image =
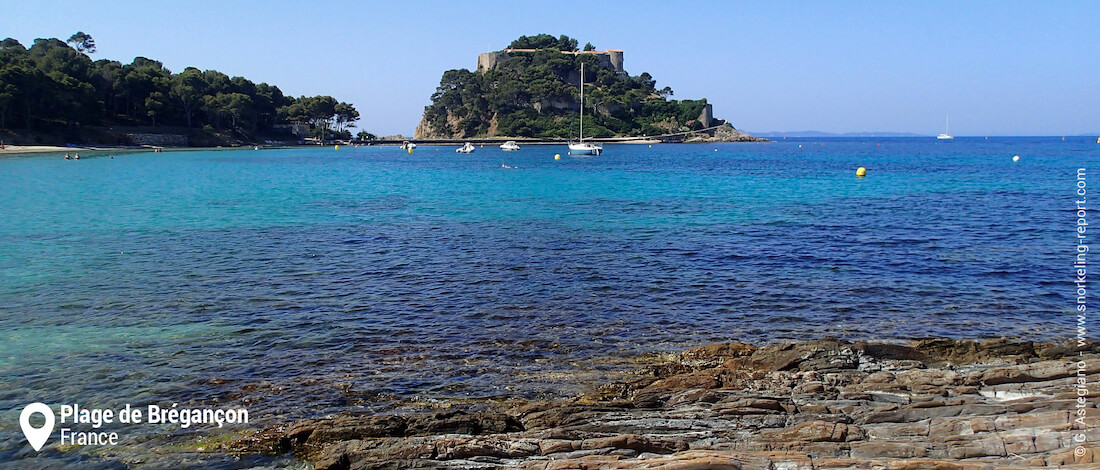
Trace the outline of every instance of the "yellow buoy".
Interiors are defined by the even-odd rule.
[[[413,154],[413,150],[412,148],[408,148],[407,150],[409,154]]]
[[[554,157],[555,160],[560,160],[560,154],[555,154]]]
[[[335,145],[334,148],[335,150],[339,150],[339,145]]]
[[[866,169],[863,167],[858,167],[856,171],[856,176],[859,177],[864,177],[866,174]]]
[[[1012,159],[1014,162],[1018,162],[1020,160],[1020,156],[1019,155],[1015,155]]]
[[[651,144],[647,147],[652,148],[652,145]]]
[[[802,148],[802,145],[800,144],[799,143],[798,148]]]

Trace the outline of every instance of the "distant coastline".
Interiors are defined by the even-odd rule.
[[[768,132],[760,132],[750,131],[749,133],[756,136],[770,138],[803,137],[807,137],[811,138],[816,137],[935,137],[931,134],[923,134],[903,132],[862,132],[834,133],[810,130],[812,131],[788,131],[780,132],[776,131]]]

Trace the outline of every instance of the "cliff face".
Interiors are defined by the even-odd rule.
[[[427,139],[450,138],[451,136],[436,132],[431,126],[427,119],[426,113],[417,126],[413,138],[416,139]]]

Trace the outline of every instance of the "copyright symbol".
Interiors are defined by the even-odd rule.
[[[1086,454],[1086,450],[1083,446],[1079,446],[1074,449],[1074,455],[1077,457],[1082,457]]]

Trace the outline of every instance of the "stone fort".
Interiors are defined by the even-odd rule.
[[[601,66],[613,69],[616,73],[625,74],[623,63],[623,50],[613,49],[609,49],[604,51],[560,51],[561,53],[566,54],[578,55],[583,54],[591,54],[597,57]],[[518,53],[529,53],[537,51],[537,49],[509,49],[499,51],[482,53],[478,57],[477,72],[483,73],[496,67],[498,63]]]

